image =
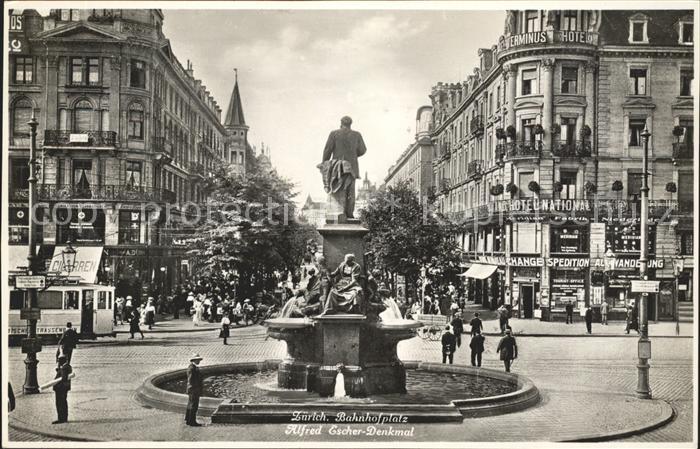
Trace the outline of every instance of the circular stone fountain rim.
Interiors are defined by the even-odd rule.
[[[515,373],[507,373],[486,368],[479,368],[463,365],[443,365],[438,363],[420,362],[405,362],[406,369],[411,369],[469,375],[477,375],[509,382],[516,385],[516,391],[501,395],[478,398],[454,399],[447,404],[454,406],[464,417],[474,417],[498,415],[526,409],[539,402],[539,391],[529,378]],[[159,387],[162,382],[186,375],[186,368],[157,373],[148,377],[136,392],[137,399],[146,406],[177,412],[182,412],[186,409],[187,395],[166,390]],[[280,360],[266,360],[261,362],[240,362],[223,364],[201,366],[202,375],[240,371],[261,371],[267,369],[276,369]],[[230,399],[204,396],[200,398],[200,409],[202,414],[210,415],[223,403]],[[245,406],[259,406],[288,405],[289,403],[280,402],[275,404],[265,403],[244,403]],[[293,403],[300,409],[308,408],[313,409],[315,403]],[[420,406],[443,406],[446,404],[426,403]],[[324,406],[331,405],[335,402],[325,402]],[[383,404],[373,404],[379,407]],[[390,404],[394,406],[403,404]]]
[[[263,324],[267,327],[273,329],[299,329],[314,326],[316,320],[304,318],[274,318],[265,321]],[[400,319],[402,320],[389,320],[376,322],[376,327],[381,329],[392,330],[403,330],[416,329],[423,326],[423,322],[412,320]]]

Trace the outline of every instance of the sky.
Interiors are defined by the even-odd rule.
[[[278,172],[296,183],[299,203],[310,193],[314,199],[325,199],[320,172],[317,168],[329,132],[339,127],[340,118],[345,115],[352,116],[354,129],[362,133],[368,151],[360,160],[360,171],[380,186],[390,167],[414,139],[416,110],[421,106],[430,104],[430,89],[438,82],[460,82],[478,66],[478,49],[494,45],[503,29],[504,11],[376,10],[164,10],[164,33],[170,40],[173,51],[184,67],[189,58],[194,67],[194,73],[211,92],[225,114],[234,84],[234,68],[238,69],[239,86],[250,143],[260,149],[261,143],[270,148],[271,159]]]

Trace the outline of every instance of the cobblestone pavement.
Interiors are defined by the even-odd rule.
[[[68,425],[50,426],[55,414],[52,393],[18,397],[18,409],[10,415],[10,425],[16,427],[10,433],[11,441],[51,441],[47,436],[36,436],[37,432],[114,440],[214,440],[231,441],[231,435],[236,434],[236,440],[297,441],[298,437],[286,435],[284,425],[210,426],[197,429],[184,426],[180,415],[144,407],[136,402],[134,392],[144,379],[155,372],[186,367],[190,352],[197,351],[204,357],[204,364],[260,360],[284,357],[284,343],[265,338],[264,328],[257,326],[235,330],[229,346],[222,345],[215,332],[153,334],[142,340],[127,340],[125,335],[79,347],[74,354],[73,365],[77,376],[69,397],[70,413]],[[353,441],[521,441],[558,441],[579,438],[583,435],[618,430],[662,418],[664,402],[639,400],[633,397],[636,384],[636,339],[594,337],[518,337],[520,355],[514,366],[514,371],[530,377],[541,391],[542,403],[525,411],[500,416],[465,420],[462,424],[395,426],[395,430],[415,427],[412,437],[363,435],[358,437],[328,434],[329,424],[321,437],[305,436],[306,440]],[[623,441],[682,442],[692,440],[692,339],[652,337],[653,356],[650,374],[654,398],[669,402],[678,416],[669,425]],[[399,344],[399,356],[405,360],[440,361],[440,343],[415,338]],[[24,379],[23,356],[16,347],[8,351],[10,380],[18,391]],[[47,346],[40,355],[39,374],[40,384],[53,378],[55,346]],[[498,337],[487,337],[484,366],[488,368],[503,369],[494,352]],[[468,364],[468,350],[464,345],[457,351],[455,363]]]

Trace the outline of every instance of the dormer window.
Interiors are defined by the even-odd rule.
[[[648,17],[642,14],[635,14],[630,18],[629,25],[629,43],[649,43],[648,38]]]
[[[692,22],[680,21],[679,24],[679,44],[684,45],[692,45],[693,43],[694,24]]]

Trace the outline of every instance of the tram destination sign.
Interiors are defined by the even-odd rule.
[[[655,281],[631,280],[631,291],[634,293],[659,293],[659,281]]]
[[[29,289],[44,288],[46,284],[46,277],[42,275],[33,275],[31,276],[16,276],[15,280],[15,284],[16,288],[25,289]]]

